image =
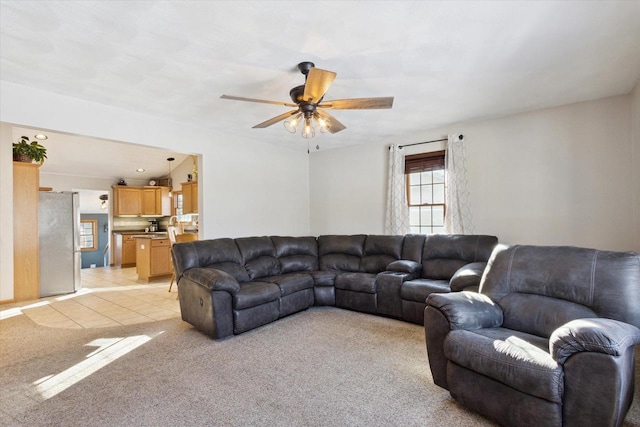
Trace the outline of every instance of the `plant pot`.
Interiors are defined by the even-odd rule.
[[[16,161],[21,162],[32,163],[33,161],[33,159],[29,156],[25,154],[15,154],[14,152],[13,156],[13,160]]]

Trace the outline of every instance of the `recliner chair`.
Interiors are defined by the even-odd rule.
[[[620,426],[634,398],[634,346],[640,342],[640,255],[630,252],[610,252],[572,247],[513,246],[496,248],[490,259],[478,292],[465,292],[429,295],[425,312],[425,335],[430,367],[435,384],[449,390],[451,396],[466,406],[504,425],[523,426]]]

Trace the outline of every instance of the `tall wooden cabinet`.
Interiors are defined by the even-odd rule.
[[[183,214],[198,213],[198,186],[197,182],[186,182],[181,184],[182,188],[183,206]]]
[[[19,162],[13,162],[13,230],[14,236],[13,240],[14,260],[14,301],[22,301],[39,299],[39,244],[38,223],[39,183],[39,170],[40,164]]]

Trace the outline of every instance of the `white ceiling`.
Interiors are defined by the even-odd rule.
[[[265,129],[252,129],[253,125],[287,111],[289,107],[222,100],[222,94],[289,102],[289,90],[305,81],[295,66],[301,61],[312,60],[318,67],[338,73],[324,100],[377,96],[395,96],[392,110],[331,111],[348,129],[334,135],[319,135],[312,141],[327,149],[375,141],[412,142],[426,131],[458,122],[502,116],[520,112],[631,92],[640,74],[640,1],[468,1],[163,1],[2,1],[0,17],[0,79],[224,132],[231,138],[245,138],[307,150],[301,136],[287,133],[280,123]]]
[[[48,139],[40,143],[47,148],[47,158],[40,169],[41,173],[83,177],[108,178],[115,181],[121,179],[129,180],[136,179],[147,181],[153,178],[166,177],[190,155],[166,150],[119,142],[66,134],[44,130],[13,126],[12,132],[14,141],[19,141],[21,136],[27,136],[33,141],[35,134],[42,132],[47,135]],[[167,159],[171,157],[175,158],[170,163]],[[140,168],[144,169],[143,173],[136,171]]]

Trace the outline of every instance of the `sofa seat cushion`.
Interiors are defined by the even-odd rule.
[[[562,403],[564,387],[563,371],[561,366],[553,359],[548,350],[548,340],[537,336],[504,328],[489,328],[477,330],[456,330],[450,331],[444,343],[444,352],[447,359],[463,367],[491,378],[521,392],[557,403]]]
[[[233,297],[233,308],[236,310],[240,310],[256,306],[277,300],[281,295],[281,290],[276,284],[264,282],[248,282],[240,284],[240,289]]]
[[[374,294],[376,293],[375,281],[377,275],[369,273],[340,273],[335,280],[335,287],[338,289]]]
[[[274,283],[280,288],[281,296],[285,296],[305,289],[313,288],[314,283],[311,275],[302,273],[291,273],[282,275],[266,277],[261,279],[262,281]]]
[[[449,280],[447,280],[418,279],[404,282],[400,290],[401,299],[405,300],[425,303],[427,297],[432,293],[450,293]]]

